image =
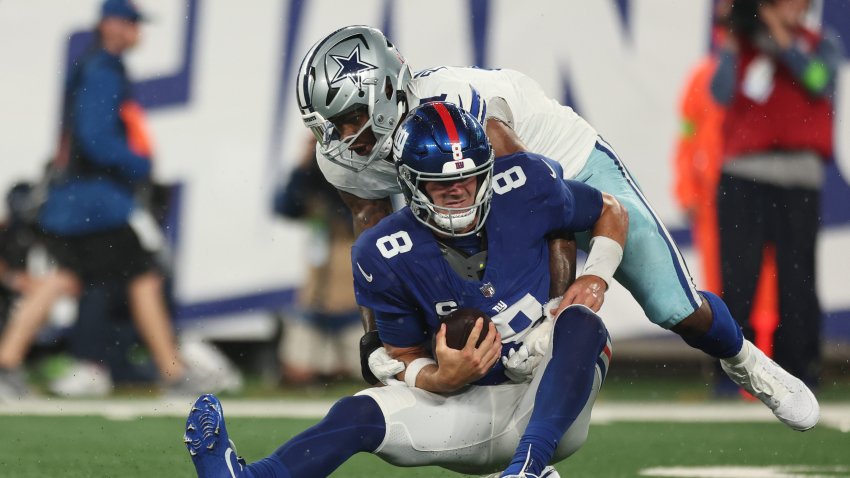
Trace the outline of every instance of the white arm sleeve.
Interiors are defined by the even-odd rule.
[[[495,119],[507,125],[512,129],[514,129],[514,119],[513,114],[506,100],[501,97],[494,97],[487,100],[487,108],[485,121],[491,119]]]

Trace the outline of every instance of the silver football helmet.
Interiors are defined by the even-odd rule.
[[[313,132],[319,144],[320,152],[331,161],[353,171],[363,171],[373,160],[386,158],[391,150],[392,134],[408,107],[404,90],[412,75],[410,67],[391,42],[377,29],[366,26],[348,26],[329,35],[314,45],[304,58],[300,66],[296,85],[298,102],[304,124]],[[330,120],[359,108],[364,109],[368,116],[366,123],[356,133],[343,137]],[[356,139],[370,128],[377,141],[368,156],[361,156],[348,149]]]

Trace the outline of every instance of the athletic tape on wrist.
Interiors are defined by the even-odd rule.
[[[436,364],[436,361],[430,358],[421,357],[414,360],[409,363],[406,368],[404,382],[410,387],[415,387],[417,377],[419,373],[424,367],[432,364]]]
[[[582,275],[594,275],[600,277],[610,286],[613,278],[614,273],[618,267],[623,257],[623,248],[617,241],[605,236],[594,236],[590,242],[590,250],[583,270]]]

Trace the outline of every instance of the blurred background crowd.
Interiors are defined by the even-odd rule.
[[[546,1],[524,6],[508,1],[431,2],[267,0],[241,4],[203,0],[82,0],[67,4],[8,0],[0,8],[0,61],[5,67],[0,92],[0,183],[5,193],[0,234],[0,402],[45,392],[62,396],[106,396],[125,386],[145,394],[194,394],[204,391],[240,391],[246,375],[276,385],[320,385],[336,380],[358,380],[360,323],[351,284],[350,247],[354,239],[350,213],[315,165],[315,149],[295,107],[295,69],[311,43],[337,27],[355,23],[376,25],[392,37],[417,70],[444,64],[515,68],[535,78],[551,95],[577,110],[618,146],[657,212],[665,219],[701,287],[723,295],[748,338],[812,386],[849,371],[850,301],[845,270],[850,264],[850,147],[850,99],[845,99],[850,3],[844,0],[666,0]],[[695,356],[661,329],[651,326],[626,291],[615,287],[602,311],[621,356],[654,364],[693,360]],[[718,395],[738,392],[713,372],[714,363],[700,363],[700,372]]]

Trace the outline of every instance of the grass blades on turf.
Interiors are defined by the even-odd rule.
[[[576,455],[556,466],[564,477],[610,478],[646,476],[715,476],[768,477],[813,476],[850,477],[850,434],[822,426],[806,433],[794,432],[777,423],[683,423],[631,422],[592,425],[588,442]],[[194,468],[182,443],[183,419],[171,417],[148,417],[131,420],[111,420],[99,417],[57,417],[1,416],[0,421],[0,476],[22,478],[52,476],[71,478],[109,477],[123,478],[148,477],[195,477]],[[283,442],[316,421],[299,419],[233,417],[228,420],[228,429],[241,454],[249,461],[260,459],[272,452]],[[393,467],[370,455],[362,454],[355,457],[334,473],[334,477],[363,477],[376,478],[402,476],[414,478],[456,477],[461,476],[438,468],[401,469]],[[777,467],[783,465],[819,470],[785,475],[753,470],[753,474],[689,475],[641,475],[641,470],[663,467],[721,466],[726,467]]]

